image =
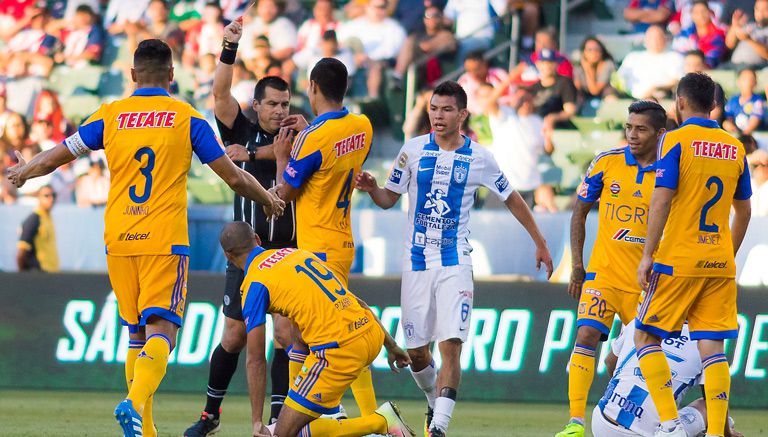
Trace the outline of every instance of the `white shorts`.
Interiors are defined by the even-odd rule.
[[[598,406],[596,406],[593,411],[592,422],[591,420],[592,434],[596,437],[604,437],[645,436],[652,437],[655,430],[649,430],[649,433],[640,434],[609,422],[603,415]],[[701,437],[705,435],[706,430],[705,419],[699,410],[689,406],[679,409],[679,416],[687,437]]]
[[[471,315],[474,289],[472,265],[458,265],[419,271],[403,271],[401,291],[401,307],[402,311],[401,322],[406,338],[406,347],[412,349],[427,345],[434,340],[438,342],[455,338],[465,342],[467,338]]]

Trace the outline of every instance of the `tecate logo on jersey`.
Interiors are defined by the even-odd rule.
[[[629,242],[629,243],[644,244],[645,242],[645,237],[640,237],[629,235],[631,231],[630,229],[619,229],[619,231],[613,236],[613,240]]]
[[[692,142],[691,146],[694,150],[694,156],[722,160],[730,160],[735,161],[737,158],[737,146],[717,142],[717,143],[705,141],[697,141]]]
[[[727,265],[727,261],[721,262],[716,260],[712,261],[704,260],[699,260],[696,265],[696,268],[707,269],[724,269]]]
[[[177,112],[161,111],[147,111],[145,112],[125,112],[117,115],[118,126],[118,130],[128,129],[151,128],[173,128]]]
[[[267,269],[272,267],[276,264],[282,260],[287,256],[295,251],[297,249],[289,248],[285,248],[277,251],[271,255],[267,258],[261,261],[258,266],[259,270]]]
[[[144,233],[136,232],[134,233],[120,233],[118,240],[121,241],[128,241],[149,240],[151,232]]]
[[[365,141],[366,133],[360,133],[355,135],[348,137],[334,144],[334,149],[336,153],[337,158],[356,151],[361,150],[365,147]]]

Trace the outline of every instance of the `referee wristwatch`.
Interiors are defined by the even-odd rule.
[[[255,150],[248,150],[248,154],[249,160],[250,162],[254,162],[256,159],[256,154]]]

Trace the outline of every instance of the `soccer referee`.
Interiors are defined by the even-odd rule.
[[[257,115],[257,122],[251,122],[243,113],[238,103],[231,93],[233,66],[242,29],[240,23],[234,22],[225,28],[222,55],[216,68],[213,86],[215,105],[214,111],[219,131],[226,146],[226,154],[237,164],[252,175],[265,187],[273,187],[276,183],[276,168],[273,143],[281,122],[289,113],[290,92],[288,83],[278,76],[268,76],[260,79],[254,90],[253,109]],[[246,332],[241,307],[240,287],[244,277],[243,272],[233,264],[227,263],[224,303],[225,327],[221,342],[211,356],[206,406],[199,420],[184,432],[185,437],[206,436],[220,428],[220,407],[238,363],[239,354],[246,344]],[[294,204],[287,205],[283,216],[277,219],[267,219],[260,205],[235,194],[233,220],[247,222],[255,230],[266,249],[276,249],[296,246]],[[281,333],[290,334],[290,321],[275,315],[274,320],[276,342],[271,372],[272,392],[270,422],[275,422],[288,390],[288,355],[282,347],[290,343],[290,337],[282,338]]]

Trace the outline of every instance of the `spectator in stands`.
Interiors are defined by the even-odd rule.
[[[51,175],[50,184],[56,194],[57,201],[61,204],[72,204],[75,200],[75,193],[77,177],[74,171],[74,161],[57,168]]]
[[[525,86],[529,86],[535,84],[539,79],[539,73],[536,67],[539,52],[546,49],[554,52],[556,60],[558,74],[569,78],[573,78],[574,71],[573,66],[566,56],[558,51],[558,45],[557,32],[552,26],[538,30],[535,34],[535,40],[534,44],[535,50],[530,56],[525,58],[512,70],[511,74],[513,78],[512,82],[518,84]]]
[[[356,71],[355,59],[353,54],[348,48],[341,48],[335,30],[327,30],[323,36],[318,51],[311,56],[304,65],[298,65],[306,74],[306,79],[302,81],[304,84],[303,89],[308,87],[309,74],[317,63],[323,58],[333,58],[337,59],[343,63],[347,69],[349,76],[353,76]]]
[[[23,29],[29,25],[33,17],[37,16],[43,8],[40,7],[37,0],[18,0],[16,1],[0,1],[0,40],[7,42]]]
[[[698,50],[687,52],[684,59],[684,73],[701,72],[705,72],[711,69],[706,63],[705,55]],[[725,116],[725,93],[722,86],[715,81],[715,105],[710,114],[710,119],[715,120],[722,126]],[[668,119],[676,120],[675,108],[673,106],[668,109]]]
[[[185,32],[190,31],[198,25],[201,18],[200,12],[203,8],[207,0],[175,0],[170,10],[170,21],[177,23],[180,29]]]
[[[338,39],[345,45],[353,48],[358,68],[364,68],[367,73],[367,88],[369,97],[375,99],[379,97],[385,67],[393,64],[404,43],[406,37],[405,32],[398,22],[391,18],[387,17],[388,0],[371,0],[367,6],[365,15],[341,25],[338,32]]]
[[[550,138],[555,127],[571,127],[570,118],[576,115],[576,89],[572,80],[556,73],[557,59],[554,51],[546,49],[539,52],[536,66],[540,74],[540,81],[529,88],[534,97],[533,102],[537,114],[543,117],[543,131],[545,139]]]
[[[743,135],[738,136],[739,141],[741,142],[744,147],[746,156],[748,156],[755,151],[758,150],[758,145],[756,139],[751,135]]]
[[[425,80],[428,85],[442,76],[440,61],[442,56],[453,54],[457,47],[457,42],[452,32],[444,26],[442,11],[437,6],[431,6],[425,9],[423,18],[424,26],[422,30],[408,36],[396,62],[393,72],[394,85],[399,85],[411,63],[426,57],[430,58],[420,68],[422,74],[418,75]]]
[[[13,113],[9,110],[7,106],[7,99],[6,90],[4,84],[0,83],[0,137],[2,137],[8,117]],[[2,153],[1,149],[0,153]]]
[[[28,145],[27,137],[28,139],[29,126],[24,117],[18,113],[11,113],[6,120],[5,128],[0,139],[0,151],[13,163],[17,162],[15,154],[16,150],[20,152]]]
[[[254,75],[257,80],[267,75],[267,70],[275,63],[280,64],[272,57],[271,52],[270,42],[267,37],[263,35],[258,35],[253,41],[253,45],[252,49],[244,52],[248,52],[248,57],[243,56],[244,61],[247,68]]]
[[[524,89],[517,90],[512,101],[512,106],[500,104],[499,99],[507,86],[497,87],[485,82],[479,87],[477,95],[485,115],[488,117],[493,140],[490,148],[499,165],[513,188],[521,194],[532,209],[535,201],[549,211],[556,211],[554,200],[554,190],[550,187],[542,187],[542,178],[537,166],[539,159],[545,151],[545,139],[542,132],[543,120],[535,111],[532,94]]]
[[[725,109],[725,120],[723,123],[723,128],[731,133],[738,134],[750,135],[756,130],[760,129],[766,110],[766,101],[764,97],[756,94],[754,91],[757,84],[757,77],[754,69],[748,68],[744,68],[739,73],[737,83],[740,93],[730,98],[727,103]]]
[[[253,92],[256,85],[256,81],[252,72],[247,68],[242,60],[238,58],[233,66],[233,74],[231,92],[245,114],[252,106],[253,96]]]
[[[752,183],[752,190],[753,194],[751,198],[752,206],[752,214],[755,216],[768,216],[768,153],[764,150],[757,150],[747,157],[749,165]]]
[[[253,42],[257,36],[266,36],[270,44],[272,58],[282,63],[291,58],[297,46],[297,31],[295,25],[288,19],[282,16],[284,6],[276,0],[259,0],[255,8],[255,16],[248,16],[243,28],[243,32],[240,44],[242,56],[247,57],[252,54],[248,52],[253,46]]]
[[[622,89],[635,99],[662,98],[669,95],[683,73],[683,56],[676,52],[668,50],[663,28],[657,26],[652,26],[645,32],[645,51],[631,52],[626,56],[617,72]]]
[[[109,179],[105,174],[105,169],[104,162],[100,159],[91,160],[90,166],[86,174],[79,178],[76,185],[76,193],[77,205],[81,207],[101,207],[106,206],[109,188]]]
[[[51,175],[46,175],[29,181],[30,183],[23,186],[17,190],[17,203],[24,205],[36,205],[38,200],[38,192],[45,186],[50,184]],[[21,150],[20,153],[23,159],[27,162],[31,160],[42,151],[40,145],[31,141],[28,138]]]
[[[610,84],[611,77],[616,70],[616,67],[611,56],[601,41],[594,37],[588,37],[582,42],[580,60],[574,69],[574,84],[578,93],[578,102],[581,114],[588,116],[594,116],[601,101],[615,99],[618,93]]]
[[[57,63],[65,63],[69,66],[75,68],[81,67],[91,62],[98,62],[104,49],[105,37],[101,28],[97,22],[97,17],[94,11],[87,5],[81,5],[77,9],[75,14],[72,19],[62,31],[61,38],[63,45],[62,49],[54,56]]]
[[[308,60],[319,52],[321,43],[326,32],[330,30],[336,31],[339,25],[338,21],[334,19],[334,9],[335,5],[333,0],[317,0],[313,8],[313,16],[302,24],[298,29],[296,52],[293,57],[294,63],[301,68],[305,68]]]
[[[717,67],[721,61],[726,51],[724,31],[717,26],[712,20],[712,12],[706,0],[695,0],[692,6],[691,11],[692,24],[688,28],[683,28],[679,34],[673,41],[673,48],[682,54],[692,50],[701,50],[705,55],[708,65],[713,68]]]
[[[207,54],[200,58],[194,74],[195,82],[195,89],[193,96],[198,106],[203,106],[208,97],[211,95],[216,65],[216,60],[215,56],[211,54]]]
[[[491,48],[496,24],[495,17],[504,15],[507,11],[507,0],[489,0],[485,1],[471,0],[448,0],[444,11],[445,17],[454,24],[456,37],[459,41],[458,60],[463,61],[468,54],[475,51],[485,51]]]
[[[508,76],[507,72],[500,68],[490,67],[488,62],[484,57],[482,52],[477,51],[467,55],[464,61],[464,66],[465,72],[459,77],[458,82],[466,92],[468,100],[467,103],[467,108],[471,114],[476,115],[481,114],[483,110],[475,95],[480,85],[487,82],[495,86],[508,81]],[[502,99],[508,98],[511,92],[507,91],[502,95]]]
[[[651,25],[665,26],[672,15],[672,6],[670,0],[630,0],[629,5],[625,8],[623,13],[624,19],[633,25],[633,31],[636,33],[645,33]]]
[[[688,28],[693,24],[692,11],[693,5],[697,0],[674,0],[673,9],[674,13],[670,20],[668,27],[669,32],[675,36],[679,35],[683,30]],[[718,27],[723,28],[723,16],[725,9],[726,0],[708,0],[708,5],[712,13],[712,20]]]
[[[150,0],[110,0],[104,18],[104,26],[110,35],[124,35],[128,29],[125,27],[134,28],[141,22],[142,18],[147,10]]]
[[[740,10],[734,11],[731,25],[726,36],[726,46],[733,51],[731,57],[731,63],[738,66],[745,66],[762,67],[768,63],[768,0],[756,0],[754,6],[754,22],[748,23],[748,17]]]
[[[160,39],[166,41],[173,51],[175,56],[178,56],[182,51],[185,36],[178,23],[170,20],[170,11],[168,2],[165,0],[151,0],[146,15],[146,19],[142,22],[138,36],[139,41],[146,39]]]
[[[52,139],[53,133],[53,127],[51,122],[45,119],[33,120],[33,121],[30,127],[29,140],[38,145],[42,151],[48,150],[56,146],[58,143]]]
[[[193,68],[199,58],[207,54],[213,54],[218,58],[221,48],[221,42],[223,38],[224,26],[223,18],[221,8],[216,1],[206,3],[201,19],[196,26],[186,34],[185,49],[183,55],[183,65],[188,68]]]
[[[55,203],[56,195],[53,189],[49,186],[43,186],[37,194],[38,204],[34,212],[25,219],[21,226],[20,236],[16,258],[17,266],[20,272],[31,271],[57,272],[59,268],[59,261],[56,243],[56,235],[54,225],[50,213]]]
[[[53,66],[53,55],[57,41],[55,37],[46,31],[46,26],[51,19],[47,8],[29,9],[36,13],[29,18],[29,24],[13,36],[0,54],[0,63],[18,63],[19,69],[14,75],[19,76],[32,75],[30,76],[48,77]]]
[[[425,0],[392,0],[391,3],[394,8],[391,16],[401,24],[408,35],[423,32],[425,27],[423,21],[423,17],[426,11],[427,6]],[[430,6],[438,7],[442,12],[442,8],[430,4]]]
[[[57,143],[63,142],[69,129],[69,126],[65,118],[59,101],[55,92],[45,89],[38,94],[34,105],[33,120],[45,120],[51,123],[52,133],[51,139]]]

